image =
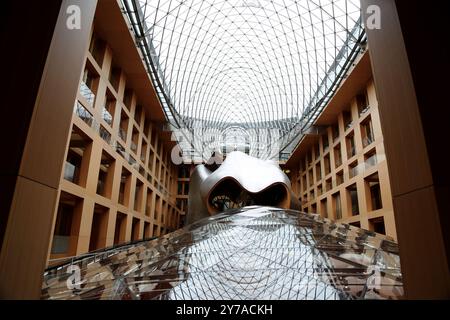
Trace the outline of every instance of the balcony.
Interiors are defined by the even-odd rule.
[[[80,88],[80,93],[87,101],[91,106],[93,106],[95,98],[95,94],[92,91],[84,81],[81,81]]]

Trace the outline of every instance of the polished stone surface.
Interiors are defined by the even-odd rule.
[[[387,237],[344,224],[338,224],[315,215],[266,207],[247,207],[243,209],[212,216],[158,239],[109,250],[46,271],[44,279],[42,294],[42,299],[276,299],[397,299],[403,296],[403,288],[397,244]],[[80,281],[75,283],[76,273],[67,271],[80,269]]]

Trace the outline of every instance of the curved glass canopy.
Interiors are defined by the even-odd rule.
[[[295,140],[314,120],[336,88],[356,56],[363,48],[365,37],[360,17],[359,0],[123,0],[124,8],[130,20],[169,121],[177,129],[183,129],[190,135],[181,145],[184,152],[201,154],[201,149],[205,144],[202,138],[208,130],[216,132],[218,137],[224,132],[230,132],[229,128],[241,128],[232,132],[255,130],[251,136],[261,136],[261,131],[271,136],[271,144],[276,141],[281,151],[290,145],[295,147]],[[226,142],[216,138],[216,147],[222,147]],[[262,149],[268,149],[267,143]]]

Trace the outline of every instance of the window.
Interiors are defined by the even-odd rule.
[[[131,181],[131,174],[128,170],[123,167],[122,169],[120,186],[119,193],[119,203],[123,205],[128,206]]]
[[[116,216],[115,230],[114,237],[114,245],[117,245],[121,243],[125,242],[127,217],[125,213],[118,212]]]
[[[336,168],[342,165],[341,145],[339,144],[335,147],[334,148],[334,152],[335,166]]]
[[[125,88],[123,101],[129,112],[130,109],[131,111],[131,106],[132,102],[133,94],[132,90],[129,88]]]
[[[370,201],[368,201],[368,211],[373,211],[377,210],[382,209],[383,205],[382,202],[381,191],[378,173],[375,173],[365,178],[365,184],[367,189],[368,189],[370,196]]]
[[[377,233],[385,235],[386,234],[385,227],[384,218],[382,217],[377,218],[369,219],[369,230]]]
[[[113,122],[115,111],[116,104],[116,100],[114,96],[108,88],[107,90],[105,100],[105,102],[102,113],[102,117],[105,122],[111,127],[113,126]]]
[[[320,156],[320,146],[318,142],[314,147],[316,159],[318,159]]]
[[[322,217],[327,218],[328,218],[328,212],[327,203],[327,199],[325,198],[320,201],[320,213]]]
[[[317,181],[320,181],[322,179],[321,170],[321,165],[319,161],[316,165],[316,177]]]
[[[150,148],[149,159],[148,163],[148,167],[149,171],[153,171],[153,166],[155,155],[153,149]]]
[[[365,89],[364,91],[357,95],[356,98],[357,105],[359,114],[359,116],[361,116],[367,112],[369,108],[368,98],[367,96],[367,92]]]
[[[341,185],[344,181],[344,177],[343,170],[342,170],[336,173],[336,186],[337,186]]]
[[[323,194],[322,184],[321,186],[321,184],[317,186],[317,196],[319,196]]]
[[[159,236],[159,226],[155,224],[153,227],[153,236],[155,237]]]
[[[150,218],[151,214],[151,208],[153,201],[153,193],[152,189],[148,188],[147,191],[146,206],[145,211],[145,215],[149,216]]]
[[[115,64],[114,59],[111,64],[111,67],[109,75],[109,81],[115,90],[117,92],[118,92],[120,81],[121,73],[121,69]]]
[[[332,195],[333,209],[336,220],[338,220],[342,219],[342,211],[340,193],[338,192]]]
[[[178,172],[179,178],[189,178],[190,176],[189,168],[190,167],[186,166],[183,165],[178,168]]]
[[[84,70],[81,83],[80,84],[80,94],[85,98],[89,105],[94,106],[95,97],[98,86],[99,81],[99,77],[92,65],[90,65],[89,60],[86,64],[86,68]]]
[[[141,160],[145,165],[147,154],[147,142],[143,140],[142,139],[141,154],[140,158]]]
[[[103,150],[101,158],[97,187],[97,194],[101,195],[110,199],[111,195],[113,182],[114,172],[114,166],[115,162],[114,158],[104,151]]]
[[[102,66],[104,58],[106,46],[105,42],[101,39],[95,34],[93,34],[91,38],[91,40],[89,50],[92,55],[100,67]]]
[[[331,167],[330,156],[328,153],[328,155],[324,157],[324,163],[325,171],[325,175],[328,175],[331,171]]]
[[[343,114],[344,126],[345,130],[348,130],[352,125],[352,116],[350,111],[344,111]]]
[[[151,233],[150,224],[149,222],[144,222],[144,239],[149,239],[151,237]]]
[[[348,158],[350,158],[356,155],[356,150],[355,145],[354,136],[353,132],[346,137],[347,150],[347,154]]]
[[[332,188],[332,180],[330,177],[327,181],[326,179],[326,191],[328,191],[332,190],[333,186]]]
[[[358,165],[358,163],[359,162],[355,161],[349,165],[349,179],[351,179],[359,174]]]
[[[140,212],[142,211],[142,207],[143,189],[143,184],[138,178],[136,181],[135,195],[134,198],[134,210]]]
[[[369,117],[362,123],[361,124],[361,131],[362,137],[363,147],[365,147],[373,143],[374,141],[374,136],[371,118]]]
[[[328,151],[329,147],[329,142],[328,133],[326,133],[322,135],[323,152],[324,153],[326,153]]]
[[[359,221],[357,221],[355,222],[349,223],[349,225],[359,228],[361,228],[361,225]]]
[[[94,208],[94,212],[92,221],[89,246],[89,251],[92,251],[106,247],[106,239],[108,224],[109,209],[105,207],[98,204],[95,204]]]
[[[112,143],[111,142],[111,135],[109,131],[102,125],[100,125],[99,130],[99,134],[102,139],[108,144]]]
[[[83,205],[83,199],[62,191],[60,196],[57,214],[52,243],[51,254],[75,255],[78,239],[78,231],[81,220],[81,213]]]
[[[134,116],[134,118],[139,128],[141,125],[142,109],[141,105],[136,105]]]
[[[90,127],[92,127],[94,122],[94,119],[91,113],[78,101],[77,102],[74,109],[75,114],[82,120]]]
[[[366,170],[374,166],[378,163],[376,151],[375,147],[374,149],[371,150],[364,155],[365,163],[365,168]]]
[[[87,172],[88,162],[85,157],[89,157],[90,149],[92,142],[80,129],[73,125],[65,166],[64,169],[64,179],[84,187],[86,186]]]
[[[132,151],[135,153],[137,152],[139,140],[139,133],[138,129],[134,126],[133,125],[132,137],[131,146],[130,146]]]
[[[119,136],[125,143],[127,139],[128,126],[129,122],[129,118],[125,111],[123,109],[121,112],[120,126],[119,129]]]
[[[359,215],[359,206],[358,199],[357,188],[356,184],[354,184],[346,188],[350,206],[349,207],[350,211],[349,213],[353,216]]]
[[[333,141],[336,141],[339,137],[339,128],[338,124],[337,124],[333,126],[332,129],[332,133]]]
[[[136,241],[141,239],[140,234],[140,219],[133,217],[132,222],[132,228],[131,239],[132,241]]]
[[[158,220],[160,216],[161,199],[161,198],[157,193],[156,196],[156,200],[154,214],[154,220]]]

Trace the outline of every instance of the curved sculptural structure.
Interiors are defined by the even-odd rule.
[[[188,204],[187,223],[191,223],[207,216],[215,214],[231,208],[239,208],[252,205],[258,205],[269,206],[287,209],[300,209],[300,204],[291,189],[290,180],[281,169],[276,161],[258,159],[240,152],[236,151],[228,154],[226,158],[219,168],[212,172],[203,165],[198,165],[191,175]]]

